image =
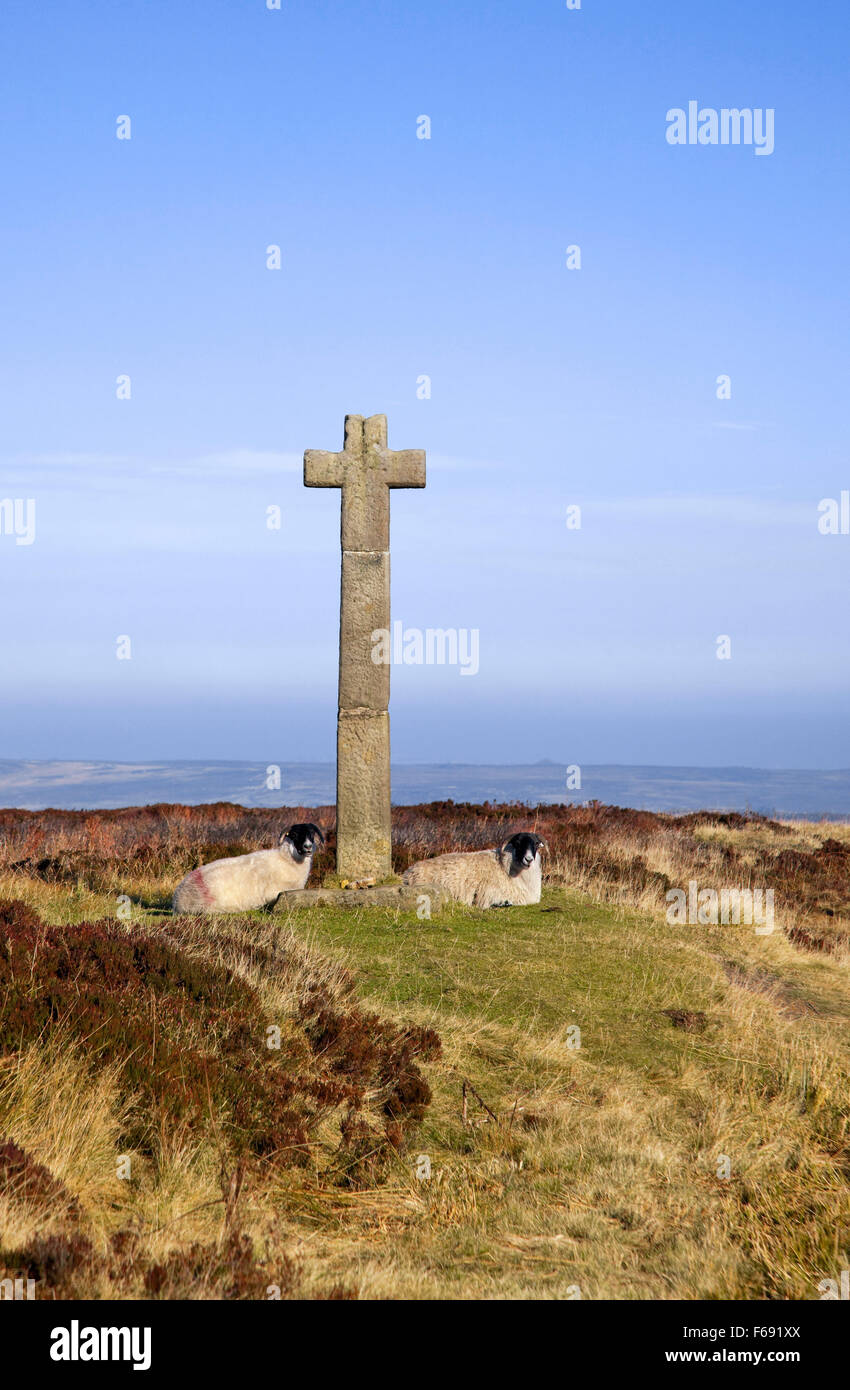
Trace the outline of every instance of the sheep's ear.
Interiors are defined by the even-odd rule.
[[[325,839],[324,835],[322,831],[319,827],[312,823],[311,828],[317,835],[322,846],[326,845],[325,844]]]
[[[291,849],[295,848],[294,842],[291,837],[288,831],[285,831],[280,833],[279,842],[279,847],[287,846]]]

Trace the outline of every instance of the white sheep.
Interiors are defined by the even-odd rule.
[[[307,882],[317,844],[324,845],[323,833],[312,823],[298,823],[280,835],[279,848],[213,861],[192,871],[181,880],[173,895],[172,908],[175,913],[205,913],[246,911],[263,907],[271,903],[284,891],[303,888]]]
[[[468,853],[451,853],[415,863],[403,874],[403,883],[410,885],[433,885],[442,889],[452,898],[468,905],[485,908],[538,903],[541,897],[542,875],[540,851],[546,848],[543,840],[535,834],[521,832],[512,836],[501,848]]]

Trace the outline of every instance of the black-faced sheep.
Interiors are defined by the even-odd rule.
[[[451,897],[466,904],[485,908],[538,903],[541,896],[542,875],[540,850],[545,849],[544,841],[534,833],[521,832],[512,836],[501,848],[468,853],[451,853],[415,863],[403,875],[404,883],[412,886],[432,884],[442,889]]]
[[[244,911],[261,908],[275,901],[281,892],[305,887],[310,871],[314,852],[325,843],[322,833],[313,823],[298,823],[282,834],[278,848],[210,862],[192,871],[183,878],[174,892],[172,904],[174,913],[208,913]]]

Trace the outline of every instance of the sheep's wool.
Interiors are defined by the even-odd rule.
[[[414,886],[431,884],[442,889],[454,899],[467,905],[487,908],[503,904],[514,905],[532,904],[540,901],[542,881],[541,859],[538,853],[530,866],[513,876],[508,872],[512,859],[510,852],[489,849],[479,852],[446,854],[415,863],[403,875],[404,883]]]
[[[214,861],[192,871],[178,884],[173,897],[173,911],[179,913],[200,913],[245,911],[264,907],[275,900],[282,891],[305,888],[313,858],[307,856],[298,864],[287,848],[253,852],[246,855]]]

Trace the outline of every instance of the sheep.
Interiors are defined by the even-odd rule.
[[[442,889],[451,897],[465,904],[486,908],[536,903],[540,901],[542,880],[540,851],[546,848],[542,839],[535,834],[519,832],[506,841],[500,849],[489,849],[477,852],[444,854],[412,865],[403,875],[403,883],[410,885],[432,885]]]
[[[172,908],[175,913],[207,913],[244,911],[261,908],[271,903],[284,891],[303,888],[307,882],[317,844],[324,846],[323,832],[313,823],[297,823],[281,834],[278,848],[214,861],[193,870],[180,881],[173,895]]]

